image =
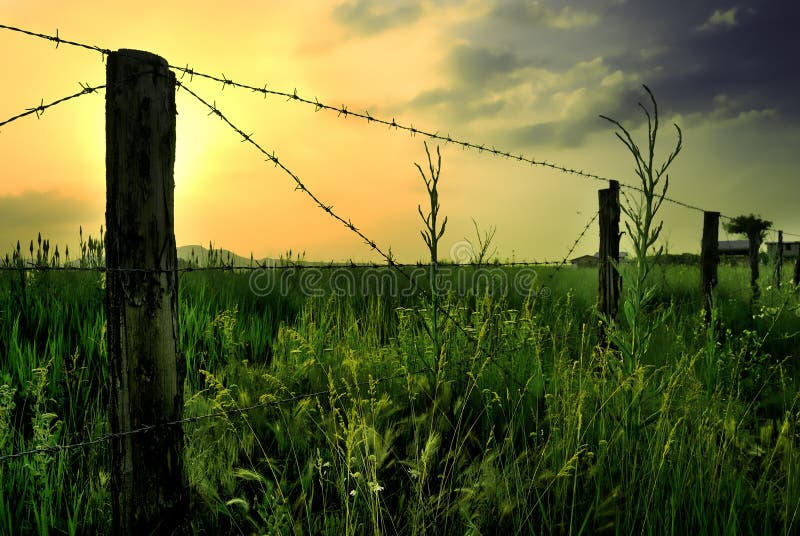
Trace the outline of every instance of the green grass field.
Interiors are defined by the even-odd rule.
[[[186,425],[186,466],[190,483],[192,529],[198,534],[797,534],[800,530],[800,409],[798,402],[800,321],[798,293],[788,281],[779,289],[769,286],[769,269],[762,270],[762,300],[750,310],[746,269],[722,265],[717,300],[718,330],[708,332],[703,323],[698,267],[656,267],[650,276],[658,291],[644,314],[653,327],[654,337],[642,361],[625,367],[617,353],[597,348],[597,272],[593,269],[537,269],[527,295],[502,284],[524,268],[492,268],[499,284],[488,277],[475,290],[454,282],[442,303],[454,320],[439,316],[438,338],[443,352],[437,357],[424,325],[431,320],[431,303],[420,294],[402,296],[380,277],[339,297],[325,271],[316,286],[288,279],[269,293],[253,294],[247,273],[188,273],[180,276],[180,348],[186,360],[185,416],[195,416],[321,390],[328,394]],[[109,431],[103,276],[99,273],[3,272],[0,287],[0,454],[97,437]],[[0,534],[82,534],[110,532],[109,445],[103,444],[0,461]],[[470,281],[469,269],[452,269],[447,277]],[[416,372],[384,382],[378,378]],[[473,343],[453,320],[479,341]]]

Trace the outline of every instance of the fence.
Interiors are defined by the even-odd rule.
[[[609,185],[599,193],[599,208],[576,238],[565,257],[557,262],[517,262],[470,266],[556,266],[552,276],[565,265],[598,217],[600,226],[598,311],[613,320],[617,313],[620,288],[619,261],[620,190],[644,193],[641,188],[588,172],[486,146],[363,113],[352,112],[345,106],[336,107],[292,93],[246,84],[183,67],[174,66],[151,54],[130,50],[115,51],[0,24],[4,29],[101,53],[107,61],[107,84],[92,86],[82,83],[78,92],[51,102],[40,104],[1,122],[0,127],[34,114],[39,119],[50,107],[106,89],[107,213],[106,265],[93,267],[61,266],[54,262],[25,262],[19,254],[0,266],[1,271],[94,271],[106,274],[108,346],[112,382],[111,432],[98,438],[0,456],[0,462],[41,453],[51,453],[109,442],[112,448],[115,531],[127,534],[148,529],[167,511],[182,512],[186,506],[181,459],[182,425],[328,394],[328,390],[295,395],[275,401],[189,418],[182,418],[183,376],[176,359],[178,324],[176,311],[178,274],[203,270],[251,270],[254,274],[267,266],[178,267],[173,226],[173,168],[175,139],[175,91],[184,90],[288,177],[315,205],[356,235],[387,264],[291,265],[279,269],[387,268],[407,280],[410,287],[430,300],[437,290],[422,288],[404,268],[438,269],[437,264],[401,264],[354,224],[313,193],[289,167],[228,118],[221,109],[188,86],[195,76],[219,82],[222,88],[231,87],[283,98],[346,118],[352,117],[394,130],[493,156],[551,169]],[[719,219],[728,217],[661,195],[658,199],[704,214],[702,246],[702,287],[706,295],[706,314],[709,321],[716,276]],[[480,350],[480,343],[469,329],[433,300],[436,310]],[[373,385],[431,371],[428,367],[373,379]],[[800,277],[800,258],[795,269],[795,285]],[[148,466],[148,472],[136,470]]]

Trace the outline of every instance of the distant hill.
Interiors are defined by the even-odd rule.
[[[201,266],[206,266],[209,256],[209,249],[199,245],[186,245],[177,248],[177,258],[188,263],[193,258]],[[226,264],[232,263],[235,266],[250,266],[250,257],[243,257],[229,250],[215,248],[214,253],[220,261]],[[259,264],[272,261],[270,258],[257,258],[253,261]]]

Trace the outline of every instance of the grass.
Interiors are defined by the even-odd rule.
[[[439,296],[444,308],[479,341],[477,346],[444,317],[437,323],[439,356],[425,325],[432,326],[430,304],[418,297],[379,291],[381,279],[352,278],[356,292],[336,296],[330,270],[321,272],[320,295],[306,298],[300,281],[287,281],[285,291],[259,296],[250,291],[247,273],[186,273],[180,281],[181,350],[187,362],[185,415],[192,416],[319,391],[325,395],[185,425],[193,532],[200,534],[493,534],[631,534],[790,534],[800,527],[800,410],[797,375],[800,322],[797,292],[788,284],[772,289],[764,278],[759,307],[750,315],[746,267],[721,266],[716,312],[719,328],[711,334],[704,328],[697,267],[654,266],[655,294],[644,314],[659,314],[648,353],[627,373],[615,354],[596,349],[596,270],[589,269],[537,270],[536,285],[548,286],[550,295],[512,292],[514,276],[524,268],[501,268],[475,292],[457,284],[476,269],[440,267],[439,279],[452,280],[452,290]],[[0,454],[100,436],[108,431],[106,365],[102,274],[29,272],[22,293],[18,273],[0,274]],[[0,533],[107,533],[110,529],[108,444],[0,461]],[[419,373],[379,382],[402,371],[436,370],[440,373]]]

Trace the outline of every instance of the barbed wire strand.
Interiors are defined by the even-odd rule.
[[[267,95],[283,97],[290,101],[314,106],[316,111],[325,110],[333,112],[344,118],[353,117],[397,130],[408,132],[412,137],[418,134],[430,139],[460,146],[464,149],[476,150],[479,154],[485,152],[494,156],[514,160],[534,166],[546,167],[562,173],[578,176],[600,182],[609,183],[614,179],[583,170],[544,160],[540,160],[489,146],[455,138],[448,134],[443,136],[437,131],[430,131],[414,127],[412,123],[407,125],[396,121],[394,117],[390,120],[371,115],[369,111],[362,113],[351,111],[345,104],[338,107],[323,103],[316,97],[312,100],[299,95],[296,88],[292,92],[270,89],[265,85],[261,87],[235,81],[226,77],[223,72],[221,77],[198,71],[188,66],[184,67],[170,64],[170,68],[189,75],[191,80],[195,76],[222,84],[222,89],[229,86]],[[694,211],[705,212],[703,208],[666,196],[658,196],[668,202]],[[621,188],[644,193],[643,187],[618,181]]]
[[[60,38],[58,29],[56,29],[56,34],[54,35],[43,34],[4,24],[0,24],[0,29],[8,30],[24,34],[30,36],[47,40],[55,43],[57,49],[61,43],[101,53],[104,57],[110,54],[112,50],[92,45]]]
[[[148,432],[155,429],[199,422],[205,420],[223,417],[231,415],[248,413],[255,410],[321,396],[328,394],[334,390],[328,389],[297,395],[293,395],[277,400],[266,401],[248,406],[212,412],[202,415],[168,421],[161,423],[141,426],[127,431],[105,434],[95,439],[60,445],[42,447],[0,456],[0,462],[8,460],[37,454],[56,453],[71,449],[82,448],[137,434]],[[399,373],[394,375],[360,382],[352,385],[352,387],[383,383],[409,375],[409,373]],[[416,375],[422,372],[415,372]]]
[[[283,97],[288,100],[314,106],[316,111],[323,110],[335,112],[337,116],[347,118],[352,116],[373,123],[408,132],[412,137],[417,134],[448,144],[454,144],[466,149],[476,150],[479,154],[485,152],[494,156],[514,160],[534,166],[541,166],[563,173],[607,183],[615,179],[560,164],[528,157],[523,154],[516,154],[489,146],[455,138],[448,134],[443,136],[437,131],[429,131],[414,127],[412,122],[407,125],[397,122],[395,118],[391,120],[373,116],[367,111],[361,113],[352,111],[344,104],[338,107],[323,103],[315,97],[313,101],[299,95],[296,88],[291,92],[269,89],[267,84],[261,87],[239,82],[229,78],[223,72],[221,77],[195,70],[187,65],[183,67],[169,63],[169,68],[181,72],[183,77],[188,74],[191,82],[195,76],[222,84],[222,89],[229,86],[267,95]],[[60,38],[57,29],[55,36],[30,31],[0,23],[0,28],[51,41],[56,43],[56,48],[62,43],[101,53],[104,57],[111,53],[110,49]],[[657,196],[669,203],[698,212],[706,212],[706,210],[698,206],[666,196]],[[618,181],[621,188],[643,193],[642,187]],[[721,214],[721,219],[732,220],[732,217]],[[791,236],[800,237],[800,234],[787,233]]]
[[[46,110],[60,104],[84,95],[97,92],[97,90],[105,88],[105,84],[93,86],[83,83],[79,83],[81,90],[75,93],[45,104],[42,98],[40,104],[32,108],[28,108],[23,112],[0,122],[1,127],[30,115],[35,115],[38,120]]]
[[[350,269],[391,269],[393,266],[397,268],[431,268],[429,263],[401,263],[395,262],[394,265],[375,263],[332,263],[271,265],[254,261],[253,265],[189,266],[175,269],[153,268],[108,268],[104,266],[87,267],[83,266],[57,266],[43,264],[32,261],[26,261],[20,265],[0,265],[0,272],[68,272],[127,273],[181,273],[255,271],[325,270]],[[566,261],[562,260],[556,261],[520,261],[448,264],[437,264],[439,269],[456,268],[462,269],[467,268],[498,268],[544,266],[561,266]]]
[[[564,267],[578,245],[584,237],[592,225],[600,215],[599,209],[589,220],[571,246],[568,252],[561,262],[557,265],[555,270],[549,275],[551,281],[557,273]]]

